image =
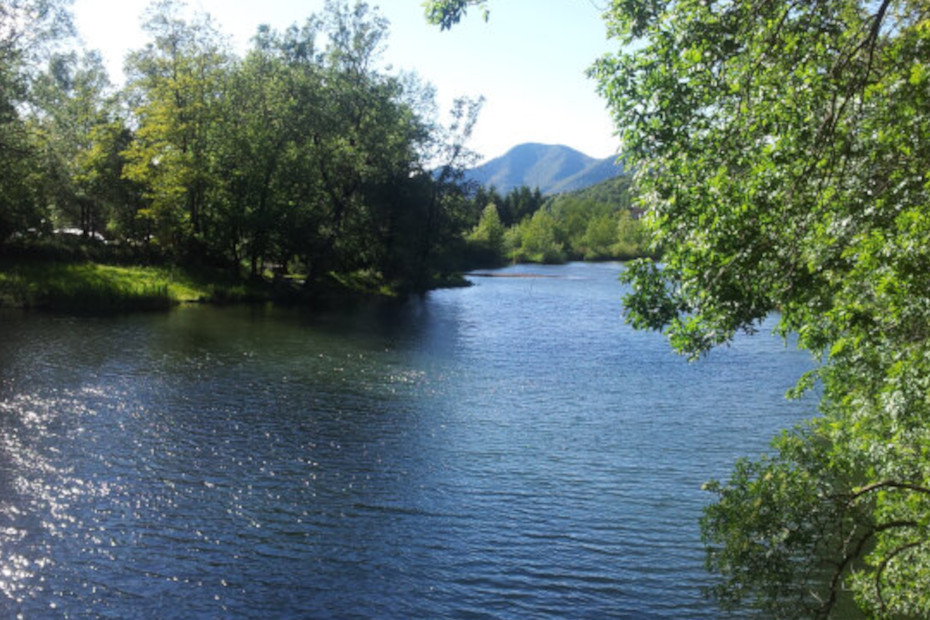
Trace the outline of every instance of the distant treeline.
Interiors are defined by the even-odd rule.
[[[503,197],[493,189],[479,189],[474,198],[475,208],[481,210],[480,220],[467,236],[468,262],[481,266],[490,266],[513,262],[561,263],[570,260],[624,260],[647,255],[649,251],[643,228],[631,206],[630,178],[624,175],[610,179],[587,189],[549,197],[525,187],[514,189]]]

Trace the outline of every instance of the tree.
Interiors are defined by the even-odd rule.
[[[249,260],[251,276],[258,276],[266,257],[287,264],[289,246],[284,239],[302,208],[301,196],[309,195],[305,184],[316,182],[311,167],[301,163],[300,151],[309,149],[309,136],[302,138],[300,133],[307,132],[299,107],[313,105],[300,95],[306,91],[296,87],[303,73],[299,61],[288,57],[285,48],[287,39],[262,26],[253,40],[253,47],[242,61],[238,61],[229,73],[227,95],[221,103],[225,122],[219,125],[216,158],[221,178],[225,179],[214,198],[217,202],[213,241],[216,251],[226,254],[236,268],[243,257]],[[317,83],[318,77],[313,73],[310,82]]]
[[[0,6],[0,243],[12,233],[42,226],[49,215],[39,194],[43,184],[37,172],[42,166],[37,156],[35,135],[28,128],[22,114],[24,105],[29,101],[29,91],[43,57],[57,42],[71,33],[72,28],[66,0],[5,0]]]
[[[454,25],[458,23],[465,15],[469,7],[476,7],[481,9],[484,19],[487,21],[489,17],[489,10],[487,6],[487,0],[428,0],[424,2],[427,19],[429,23],[440,26],[443,31],[449,29]]]
[[[511,259],[517,262],[562,263],[566,261],[565,245],[562,240],[564,233],[554,215],[546,209],[541,209],[531,217],[525,219],[519,224],[510,230],[507,236]]]
[[[557,240],[564,245],[565,257],[571,260],[594,260],[617,259],[627,260],[648,255],[641,223],[633,218],[629,206],[628,184],[612,179],[586,189],[554,196],[549,199],[544,208],[551,213],[557,224],[558,234]]]
[[[427,195],[419,202],[418,216],[421,233],[418,237],[414,254],[415,275],[413,279],[418,289],[424,290],[436,276],[432,271],[447,272],[458,268],[461,254],[462,233],[474,224],[473,202],[468,198],[473,188],[465,180],[465,170],[477,162],[479,156],[467,146],[485,98],[458,97],[453,101],[448,126],[433,123],[433,134],[423,159],[431,169],[421,171],[418,182]]]
[[[629,210],[622,210],[616,223],[615,232],[615,242],[611,247],[611,256],[624,259],[633,258],[645,255],[649,241],[640,220],[635,219]],[[653,254],[657,254],[657,249],[653,248]]]
[[[618,239],[618,224],[614,217],[608,214],[594,215],[588,221],[583,235],[580,239],[577,247],[581,252],[585,260],[594,260],[612,257],[612,250]]]
[[[802,3],[785,0],[614,0],[604,17],[622,52],[600,59],[591,71],[616,120],[629,170],[636,170],[635,189],[655,246],[663,249],[663,265],[644,260],[632,264],[624,279],[633,287],[624,304],[633,326],[663,331],[678,351],[696,358],[778,310],[780,334],[797,334],[798,343],[822,360],[819,370],[799,380],[798,392],[821,380],[820,416],[776,439],[768,457],[738,463],[729,482],[708,484],[717,497],[702,521],[710,568],[722,576],[714,592],[725,605],[751,603],[779,617],[830,615],[847,585],[866,614],[878,617],[930,617],[930,265],[930,61],[930,11],[923,0],[824,0]],[[461,18],[468,0],[429,1],[428,16],[446,28]]]
[[[130,77],[129,87],[133,114],[138,125],[134,140],[126,152],[126,177],[144,187],[149,206],[142,213],[152,222],[158,243],[171,251],[200,253],[211,232],[207,228],[212,215],[209,211],[213,204],[209,197],[218,181],[211,166],[223,94],[223,77],[231,58],[222,39],[208,16],[200,16],[189,24],[182,16],[183,6],[174,0],[159,0],[149,7],[145,28],[155,39],[142,50],[132,52],[127,61]]]
[[[502,247],[504,228],[498,213],[497,206],[492,203],[486,206],[474,232],[473,237],[488,244],[493,250],[500,250]]]
[[[469,263],[485,266],[495,266],[503,262],[504,256],[504,237],[505,229],[498,212],[497,206],[493,203],[488,203],[482,212],[479,222],[467,237],[469,249]]]
[[[445,131],[428,117],[435,105],[432,88],[424,88],[414,79],[389,75],[377,70],[377,62],[387,36],[387,21],[365,3],[328,2],[319,23],[326,40],[307,75],[317,74],[315,87],[302,89],[313,103],[301,107],[308,117],[302,131],[311,141],[309,152],[317,191],[304,226],[299,227],[304,242],[294,245],[308,273],[307,286],[326,284],[332,274],[364,274],[369,281],[379,281],[394,289],[422,288],[428,286],[452,235],[459,238],[464,227],[455,213],[460,161],[467,151],[457,140],[457,130]],[[458,124],[468,135],[478,108],[464,102],[457,104]],[[428,168],[428,162],[444,162],[435,178]]]
[[[511,226],[532,215],[541,208],[545,200],[539,188],[531,189],[525,185],[510,190],[504,198],[494,204],[499,204],[501,221],[506,226]]]
[[[62,226],[79,228],[85,236],[105,231],[115,192],[121,185],[119,172],[99,161],[106,144],[98,144],[97,140],[113,140],[105,128],[116,122],[116,101],[108,95],[109,81],[99,53],[86,53],[80,57],[74,52],[52,55],[47,71],[34,80],[32,98],[37,111],[31,125],[35,131],[44,173],[43,191],[47,203],[54,206],[56,219]]]
[[[133,134],[124,119],[115,114],[107,120],[103,118],[91,127],[87,136],[89,148],[77,152],[75,163],[75,184],[86,198],[95,220],[104,222],[107,235],[118,240],[144,241],[150,233],[139,213],[145,207],[142,197],[142,188],[124,176],[126,161],[124,154],[133,140]]]
[[[464,100],[456,104],[457,115],[450,130],[445,130],[429,116],[435,107],[433,91],[412,77],[382,72],[377,63],[387,36],[387,21],[364,1],[327,0],[323,13],[280,32],[260,26],[246,57],[239,59],[230,52],[208,15],[188,20],[182,0],[159,0],[150,7],[146,26],[154,41],[129,56],[130,81],[126,93],[135,130],[123,153],[123,176],[141,190],[145,204],[138,214],[157,244],[177,257],[205,261],[239,270],[245,262],[253,277],[261,277],[270,263],[277,269],[292,267],[302,272],[309,292],[323,292],[337,282],[381,291],[428,287],[440,262],[463,245],[462,233],[468,225],[460,212],[464,202],[460,165],[468,151],[456,140],[470,131],[478,106]],[[434,162],[446,162],[434,177]]]
[[[844,584],[853,587],[857,601],[872,616],[930,616],[930,404],[928,400],[930,220],[930,144],[924,139],[930,126],[930,14],[925,3],[906,0],[854,1],[617,2],[607,13],[608,27],[626,51],[599,60],[592,71],[613,112],[655,241],[664,249],[662,268],[645,260],[634,264],[626,278],[634,289],[626,301],[629,321],[639,327],[663,330],[677,350],[696,357],[778,310],[780,333],[797,333],[800,344],[822,358],[823,399],[820,418],[776,441],[772,456],[738,465],[729,484],[711,483],[718,498],[703,521],[710,566],[724,577],[716,592],[724,602],[750,601],[781,616],[830,613]]]

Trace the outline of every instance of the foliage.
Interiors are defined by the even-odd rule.
[[[637,193],[655,240],[664,249],[662,269],[646,261],[633,264],[626,279],[634,288],[627,302],[629,320],[636,326],[663,330],[677,350],[696,357],[779,309],[781,333],[797,333],[799,344],[823,359],[821,416],[807,428],[777,440],[769,457],[738,465],[730,482],[710,485],[717,496],[704,521],[710,566],[723,577],[716,594],[726,603],[752,602],[779,617],[830,614],[841,588],[852,587],[859,605],[871,616],[930,616],[930,407],[928,403],[930,220],[930,142],[930,15],[926,3],[912,0],[794,2],[745,0],[730,2],[616,2],[606,15],[611,32],[626,51],[601,59],[592,70],[621,130],[624,150],[636,172]]]
[[[497,260],[478,261],[483,265],[503,262],[505,258],[510,261],[559,263],[568,260],[625,260],[647,255],[647,242],[642,226],[630,211],[629,180],[619,176],[586,189],[545,198],[525,187],[518,188],[501,197],[494,188],[479,190],[475,195],[476,205],[491,198],[498,200],[505,206],[495,209],[509,215],[498,218],[507,230]]]
[[[488,203],[482,212],[481,217],[477,225],[467,237],[468,249],[468,256],[467,260],[470,265],[483,266],[496,266],[502,264],[505,253],[504,239],[505,229],[498,212],[497,206],[493,203]]]
[[[40,195],[43,184],[38,170],[42,167],[37,136],[30,131],[23,114],[40,59],[51,50],[56,40],[71,33],[71,23],[66,8],[67,0],[5,0],[0,6],[0,243],[15,232],[43,226],[48,215]]]
[[[126,160],[125,177],[142,187],[147,204],[140,212],[160,245],[175,252],[194,251],[196,245],[210,235],[207,227],[213,205],[209,198],[210,191],[217,182],[211,162],[217,139],[215,130],[219,125],[224,78],[231,59],[218,32],[206,16],[189,24],[182,16],[183,6],[172,0],[160,0],[149,7],[145,29],[154,39],[145,48],[131,53],[126,61],[130,79],[128,86],[133,115],[138,124],[134,139],[123,154]]]
[[[486,187],[480,186],[474,191],[473,202],[476,208],[476,214],[489,204],[496,205],[501,222],[506,227],[510,227],[536,212],[547,201],[538,188],[532,189],[526,186],[516,187],[502,196],[494,186]]]
[[[464,248],[464,232],[473,226],[461,170],[471,161],[466,143],[482,101],[457,100],[448,127],[436,120],[434,91],[413,76],[392,74],[380,69],[379,57],[387,39],[387,21],[364,2],[327,1],[323,12],[282,32],[260,27],[246,56],[238,58],[209,16],[192,12],[181,0],[155,0],[146,11],[144,29],[152,39],[127,56],[128,84],[118,93],[111,88],[98,53],[56,52],[52,33],[68,30],[64,1],[18,0],[0,7],[0,216],[0,246],[46,249],[55,229],[78,229],[88,239],[104,233],[110,245],[190,266],[221,267],[237,275],[244,267],[254,279],[297,271],[309,296],[364,279],[367,290],[421,290],[446,277]],[[48,42],[45,67],[20,42]],[[111,251],[82,250],[78,253],[109,255]]]
[[[460,21],[466,15],[468,7],[477,7],[481,9],[483,16],[486,22],[489,17],[489,10],[487,6],[487,0],[426,0],[423,4],[425,9],[427,20],[432,24],[440,26],[442,30],[447,30]]]
[[[511,260],[515,262],[562,263],[567,259],[564,242],[560,240],[564,235],[557,220],[549,210],[542,209],[525,219],[508,231],[507,240]]]
[[[620,174],[585,188],[571,192],[566,195],[579,200],[611,204],[615,209],[632,210],[633,206],[632,195],[630,189],[633,175],[627,174]]]
[[[631,211],[622,211],[616,225],[615,241],[607,250],[612,257],[624,260],[634,259],[650,255],[654,257],[660,254],[661,250],[655,247],[649,250],[649,234],[640,220],[635,218]],[[588,240],[589,247],[598,248],[598,241]],[[589,228],[588,235],[592,234]]]
[[[110,84],[99,53],[69,53],[52,55],[46,72],[35,77],[32,92],[32,101],[42,112],[29,121],[35,137],[44,183],[39,187],[40,195],[57,224],[67,225],[74,223],[86,236],[105,231],[110,218],[115,218],[114,210],[119,208],[120,201],[128,199],[125,183],[121,180],[122,162],[115,162],[116,149],[124,144],[115,98],[108,95]]]
[[[464,224],[456,213],[457,184],[454,172],[434,180],[426,164],[443,149],[435,144],[442,132],[430,117],[433,96],[415,82],[382,73],[375,67],[387,34],[387,22],[364,3],[327,2],[325,12],[281,33],[262,27],[245,59],[236,59],[225,49],[208,19],[185,23],[174,3],[164,0],[156,6],[149,25],[156,42],[132,57],[134,111],[140,126],[127,152],[127,175],[145,188],[149,206],[142,212],[150,218],[159,245],[196,257],[207,257],[236,266],[245,259],[253,276],[261,274],[266,263],[301,270],[309,288],[317,289],[346,281],[334,275],[364,272],[382,277],[382,285],[397,288],[422,288],[442,266],[441,256],[452,231],[459,238]],[[478,108],[460,101],[458,120],[467,138]],[[454,160],[447,165],[451,172],[460,164]]]

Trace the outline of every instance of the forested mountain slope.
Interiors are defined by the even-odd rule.
[[[505,154],[468,171],[468,178],[486,187],[493,186],[503,193],[524,185],[531,188],[538,187],[543,194],[553,194],[585,188],[622,173],[622,168],[613,156],[602,159],[590,157],[567,146],[527,143],[516,146]]]

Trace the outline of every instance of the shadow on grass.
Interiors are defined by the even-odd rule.
[[[178,302],[172,294],[170,283],[158,271],[147,268],[107,267],[90,263],[78,264],[67,264],[36,261],[15,261],[7,259],[0,261],[0,305],[79,313],[101,313],[167,309]]]

